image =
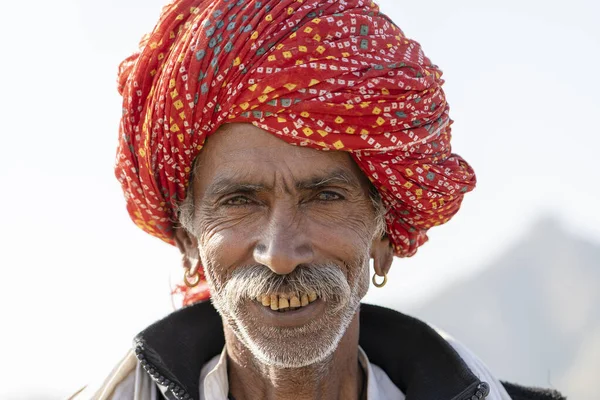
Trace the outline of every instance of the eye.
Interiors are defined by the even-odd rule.
[[[252,204],[251,200],[244,196],[236,196],[225,200],[223,204],[227,206],[244,206]]]
[[[343,199],[343,196],[335,192],[331,191],[323,191],[319,193],[318,193],[316,197],[317,200],[322,201],[332,201],[339,200]]]

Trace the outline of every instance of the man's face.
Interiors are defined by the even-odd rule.
[[[369,183],[347,153],[319,151],[290,145],[270,134],[249,124],[232,124],[224,127],[207,141],[199,156],[193,187],[194,213],[193,232],[198,241],[200,259],[205,269],[214,305],[237,338],[262,362],[280,367],[300,367],[321,361],[333,353],[355,314],[368,288],[370,247],[375,233],[375,212],[369,196]]]

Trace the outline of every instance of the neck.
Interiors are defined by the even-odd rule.
[[[320,363],[299,368],[279,368],[266,365],[258,361],[225,324],[225,334],[228,359],[228,373],[230,394],[237,400],[257,399],[257,398],[274,400],[281,399],[340,399],[359,400],[363,385],[363,374],[358,359],[359,317],[357,312],[332,356]]]

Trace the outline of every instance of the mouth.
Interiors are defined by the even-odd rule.
[[[266,294],[259,296],[250,304],[257,317],[262,319],[269,325],[285,328],[297,327],[307,324],[322,315],[325,310],[326,304],[316,292],[297,294]]]
[[[316,292],[311,292],[309,293],[288,295],[284,294],[264,294],[256,298],[257,302],[261,304],[264,307],[269,308],[273,311],[277,311],[283,313],[297,310],[307,306],[319,299],[319,297]]]

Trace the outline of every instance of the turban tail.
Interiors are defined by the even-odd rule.
[[[464,194],[475,187],[475,173],[463,159],[451,153],[449,108],[442,88],[441,72],[424,54],[419,44],[409,38],[370,1],[362,0],[238,0],[180,0],[165,6],[155,30],[142,40],[139,52],[122,61],[119,71],[119,90],[124,100],[115,173],[123,188],[129,213],[136,224],[145,231],[173,245],[173,224],[177,222],[176,208],[185,197],[193,161],[203,147],[204,141],[225,122],[250,122],[291,144],[323,150],[347,151],[378,190],[388,211],[386,215],[387,231],[397,256],[411,256],[427,239],[428,228],[445,223],[458,211]],[[207,298],[208,292],[203,288],[195,299]]]

